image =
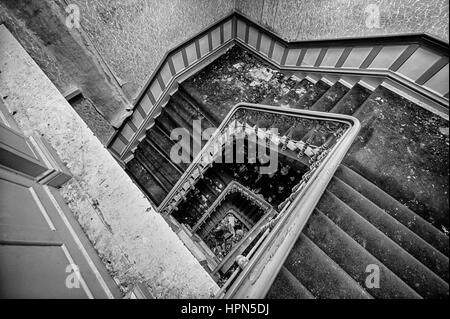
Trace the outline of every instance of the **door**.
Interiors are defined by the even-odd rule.
[[[37,143],[24,136],[16,126],[0,101],[0,298],[112,298],[121,296],[119,289],[109,275],[57,190],[52,185],[58,182],[65,182],[69,178],[67,169],[58,167],[59,160],[52,149],[44,149],[45,143]]]

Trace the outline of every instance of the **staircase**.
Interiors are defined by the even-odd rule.
[[[381,86],[371,90],[357,81],[350,85],[348,80],[326,78],[316,74],[297,74],[300,79],[291,91],[300,92],[300,97],[293,99],[290,93],[279,99],[267,94],[264,98],[250,102],[263,104],[351,115],[359,119],[362,125],[360,134],[335,174],[294,246],[268,293],[266,298],[448,298],[449,291],[448,188],[448,136],[436,134],[436,127],[448,127],[448,122],[434,115]],[[202,94],[193,80],[181,84],[138,147],[134,157],[127,165],[127,169],[141,187],[157,205],[161,202],[189,165],[170,161],[170,150],[174,143],[170,138],[171,129],[184,126],[192,136],[192,119],[202,118],[202,129],[218,126],[231,103],[209,107],[201,99]],[[209,170],[174,216],[180,222],[192,227],[234,177],[229,170]],[[376,265],[380,271],[380,288],[367,288],[366,283],[370,265]],[[313,141],[322,138],[317,131],[296,131],[296,140]],[[221,211],[203,227],[201,232],[204,237],[217,222]],[[248,207],[236,207],[251,215]],[[236,97],[234,104],[241,101]]]
[[[211,127],[215,127],[214,120],[210,119],[198,108],[193,100],[187,93],[180,89],[171,98],[169,102],[156,119],[152,128],[148,130],[145,138],[139,145],[135,153],[135,157],[127,164],[126,168],[144,191],[158,206],[182,175],[189,165],[192,160],[192,151],[194,148],[194,143],[200,143],[193,136],[193,126],[192,124],[194,120],[201,120],[201,129],[200,134],[204,130]],[[171,148],[177,143],[170,138],[172,130],[177,128],[185,128],[190,136],[190,143],[181,145],[188,157],[180,163],[176,163],[171,160],[170,155]],[[195,145],[200,148],[206,143],[206,139],[201,145]]]
[[[433,220],[428,221],[350,167],[355,165],[351,150],[331,181],[304,230],[298,239],[275,281],[267,294],[267,298],[437,298],[448,298],[449,264],[449,237],[432,224]],[[358,118],[364,124],[360,136],[372,128],[364,106],[370,104],[377,95],[357,84],[350,89],[338,82],[324,91],[325,84],[320,81],[313,85],[304,80],[300,84],[306,89],[306,93],[294,107],[352,115]],[[379,288],[366,288],[365,280],[369,274],[366,270],[367,265],[377,265],[380,270],[381,283]]]
[[[283,268],[268,294],[267,298],[279,298],[294,297],[284,287],[287,280],[297,290],[305,291],[305,295],[317,298],[346,298],[363,297],[388,298],[432,298],[448,296],[448,237],[392,197],[346,166],[341,165],[332,180],[285,263]],[[367,275],[366,267],[371,264],[379,265],[382,280],[379,289],[364,289]]]

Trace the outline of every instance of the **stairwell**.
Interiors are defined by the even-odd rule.
[[[175,164],[170,159],[170,149],[174,142],[170,140],[170,131],[177,127],[185,127],[192,134],[191,120],[202,118],[202,128],[216,127],[231,107],[241,101],[351,115],[359,119],[363,125],[360,134],[328,186],[307,225],[301,234],[268,293],[266,298],[448,298],[448,249],[448,132],[448,122],[397,95],[382,86],[372,90],[357,81],[351,84],[346,78],[330,81],[315,74],[283,74],[271,68],[236,46],[211,65],[182,84],[158,117],[137,150],[135,157],[126,167],[142,188],[157,205],[161,202],[187,168],[187,164]],[[188,224],[195,222],[182,211],[189,211],[191,215],[202,216],[201,207],[207,208],[233,178],[232,174],[215,170],[199,182],[196,193],[185,202],[184,209],[178,212],[178,221]],[[367,265],[376,265],[380,269],[381,283],[379,288],[371,289],[366,286]],[[266,81],[259,77],[248,80],[247,75],[256,68],[272,74],[271,79]],[[323,138],[316,131],[298,131],[296,135],[305,141]]]

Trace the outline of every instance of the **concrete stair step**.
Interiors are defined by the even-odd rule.
[[[329,88],[315,104],[311,108],[312,110],[332,112],[350,115],[358,109],[370,95],[370,91],[358,85],[350,89],[345,86],[340,82],[336,82],[333,86]],[[307,141],[311,139],[311,143],[318,146],[324,143],[327,139],[329,135],[327,136],[322,133],[315,132],[313,129],[308,131],[296,132],[296,136],[302,140]]]
[[[155,125],[168,137],[170,138],[172,130],[177,128],[178,124],[169,116],[167,112],[163,112],[155,121]],[[188,142],[185,138],[179,141],[171,141],[170,147],[166,145],[166,152],[170,152],[171,147],[175,144],[175,142],[179,145],[184,152],[186,158],[193,159],[192,150],[193,150],[191,137]]]
[[[136,153],[140,153],[145,157],[145,162],[155,173],[160,174],[172,184],[174,184],[178,181],[182,174],[182,171],[172,162],[165,157],[159,150],[155,149],[154,145],[148,140],[144,140],[137,149]]]
[[[171,165],[167,162],[155,160],[155,153],[149,154],[149,152],[145,151],[141,144],[138,149],[135,153],[135,157],[139,162],[147,171],[158,183],[166,192],[170,192],[170,191],[178,179],[181,175],[176,171],[171,167],[167,170],[163,165]],[[171,174],[173,172],[178,173],[178,175]],[[172,172],[170,170],[172,168]]]
[[[335,224],[319,210],[316,209],[309,219],[308,223],[303,232],[307,236],[332,259],[375,298],[421,298],[416,292],[385,266]],[[374,265],[378,266],[382,277],[382,284],[377,288],[367,288],[365,283],[369,273],[365,271],[369,265]]]
[[[135,157],[127,164],[127,170],[130,174],[134,176],[139,186],[150,198],[158,206],[168,194],[168,192],[162,188],[160,184],[155,179],[138,161]]]
[[[164,131],[164,133],[168,136],[170,136],[172,131],[173,130],[181,126],[180,125],[167,111],[166,108],[163,108],[160,115],[159,116],[155,118],[155,123],[160,129]]]
[[[348,274],[323,251],[308,237],[302,233],[295,244],[284,264],[284,265],[301,283],[313,295],[317,298],[336,299],[345,299],[350,298],[363,299],[372,298],[370,294],[368,293]]]
[[[215,128],[198,110],[193,108],[191,103],[187,102],[180,94],[175,94],[170,101],[171,107],[174,113],[183,119],[185,124],[189,126],[188,130],[191,132],[196,132],[195,136],[202,148],[207,143],[207,139],[203,139],[205,130],[212,128]]]
[[[259,209],[256,205],[249,205],[249,206],[244,213],[246,214],[253,223],[257,223],[260,218],[262,217],[262,215]]]
[[[292,108],[303,109],[309,109],[327,92],[330,87],[329,85],[322,81],[319,81],[314,84],[306,79],[303,79],[300,83],[299,87],[294,89],[297,91],[295,92],[304,91],[304,93],[298,101],[293,105],[291,105]]]
[[[337,82],[332,86],[323,94],[321,98],[314,103],[311,107],[310,110],[326,112],[330,111],[339,101],[350,89],[339,82]]]
[[[399,245],[417,259],[437,274],[443,279],[448,282],[449,266],[449,262],[448,258],[418,236],[412,231],[359,193],[336,177],[334,177],[326,189],[331,192],[355,211]]]
[[[207,117],[202,113],[200,107],[193,104],[194,102],[193,98],[186,97],[187,93],[183,93],[179,91],[171,97],[171,102],[176,106],[176,110],[179,114],[187,119],[190,123],[194,120],[201,120],[201,126],[203,130],[211,127],[215,127],[215,125],[209,121]]]
[[[387,89],[380,86],[371,95],[359,109],[354,114],[361,122],[361,131],[343,161],[344,164],[374,184],[445,234],[448,234],[449,217],[448,180],[448,136],[439,131],[441,127],[448,127],[448,122]]]
[[[356,172],[344,165],[340,165],[335,174],[335,176],[357,191],[373,203],[407,227],[431,245],[448,257],[449,255],[449,238],[445,234],[404,205],[399,202],[394,198],[371,182],[360,175]]]
[[[391,239],[355,211],[332,193],[326,190],[318,204],[317,207],[321,211],[372,255],[379,260],[394,273],[424,298],[447,298],[449,290],[448,284],[441,278]]]
[[[342,114],[351,115],[359,108],[370,95],[371,91],[357,84],[344,95],[339,101],[329,112]]]
[[[266,296],[267,299],[314,299],[314,297],[308,289],[300,283],[300,281],[288,270],[283,266],[281,269],[267,295]]]
[[[191,152],[194,152],[194,150],[200,151],[202,146],[201,141],[201,128],[195,128],[194,127],[193,122],[189,121],[185,116],[176,111],[176,107],[173,103],[169,102],[167,106],[162,110],[165,116],[161,117],[161,116],[157,118],[161,121],[165,120],[169,123],[164,123],[167,128],[166,133],[170,134],[175,129],[183,129],[189,133],[190,140],[190,144],[192,147]],[[196,134],[194,135],[194,129]],[[197,146],[197,149],[193,148]]]
[[[181,83],[178,88],[177,95],[186,102],[190,104],[192,108],[198,110],[208,121],[212,127],[218,127],[222,120],[218,118],[204,106],[202,102],[198,99],[197,94],[191,94],[190,89],[185,83]],[[191,89],[195,91],[192,87]]]
[[[145,139],[148,143],[151,143],[156,150],[163,154],[165,158],[173,164],[179,171],[183,172],[187,169],[189,165],[190,157],[186,159],[186,163],[182,161],[178,163],[174,163],[170,158],[170,154],[172,146],[174,145],[174,141],[170,139],[170,136],[168,136],[155,124],[151,129],[147,131],[147,135]],[[185,151],[189,154],[188,150]]]

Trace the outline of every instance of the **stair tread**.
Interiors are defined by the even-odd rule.
[[[159,184],[136,159],[133,158],[127,165],[127,169],[135,178],[139,185],[151,199],[153,201],[158,205],[160,204],[167,195],[167,193]]]
[[[302,285],[300,281],[288,270],[283,266],[280,270],[278,275],[266,296],[267,299],[314,299],[314,297],[308,289]]]
[[[151,170],[151,174],[152,173],[161,177],[166,180],[170,183],[170,188],[179,180],[182,174],[175,166],[172,162],[167,160],[163,155],[153,148],[151,144],[145,142],[141,143],[135,153],[135,155],[140,154],[142,159],[145,163]]]
[[[374,184],[357,173],[344,165],[340,165],[335,174],[335,176],[350,186],[376,205],[392,216],[397,220],[410,229],[441,252],[447,256],[449,255],[449,238],[445,234],[404,205],[399,202],[394,198]]]
[[[367,89],[357,84],[350,89],[339,101],[329,112],[348,115],[352,115],[364,102],[370,95],[371,92]]]
[[[212,126],[218,127],[223,119],[220,119],[206,107],[198,97],[199,93],[189,82],[184,82],[179,85],[178,92],[179,96],[185,101],[190,104],[195,109],[199,110],[205,117]]]
[[[375,257],[423,297],[432,298],[448,296],[448,284],[436,274],[393,241],[337,197],[327,190],[326,190],[317,207],[321,211],[337,225]]]
[[[379,288],[365,289],[373,296],[377,298],[420,298],[420,296],[397,276],[335,224],[325,215],[321,211],[316,209],[309,219],[308,223],[303,232],[332,259],[363,287],[365,287],[365,282],[368,275],[366,271],[368,265],[377,265],[382,275],[382,284]]]
[[[303,83],[300,86],[295,88],[295,92],[300,92],[305,91],[302,95],[299,100],[289,107],[299,109],[308,109],[324,95],[330,87],[329,85],[322,81],[319,81],[314,84],[308,80],[304,79],[299,83]]]
[[[166,158],[170,159],[171,148],[175,143],[175,141],[170,139],[168,135],[160,129],[158,125],[155,125],[147,131],[147,135],[145,139],[149,139],[164,155]],[[184,172],[187,168],[189,166],[190,158],[189,156],[186,156],[186,160],[182,161],[178,163],[174,163],[180,170]],[[189,153],[186,149],[186,153],[189,154]]]
[[[154,165],[149,165],[148,157],[147,157],[142,153],[138,150],[135,154],[135,158],[145,169],[155,180],[167,193],[171,190],[174,184],[174,183],[170,181],[167,177],[159,171],[155,169]]]
[[[372,298],[360,285],[305,235],[302,233],[285,261],[284,266],[317,298],[328,298],[332,299],[341,298]]]
[[[361,129],[355,141],[344,159],[344,164],[374,184],[440,230],[448,234],[449,224],[449,199],[448,195],[449,185],[449,158],[448,149],[449,137],[440,130],[448,126],[448,121],[382,87],[378,87],[354,115],[358,117],[361,123]]]
[[[321,98],[314,103],[310,109],[310,110],[326,112],[330,111],[349,90],[350,89],[339,82],[337,82],[327,90],[328,91],[323,94]]]
[[[332,180],[326,189],[331,192],[369,222],[417,259],[446,281],[448,281],[448,276],[449,262],[448,258],[409,229],[366,198],[355,190],[334,176]]]

